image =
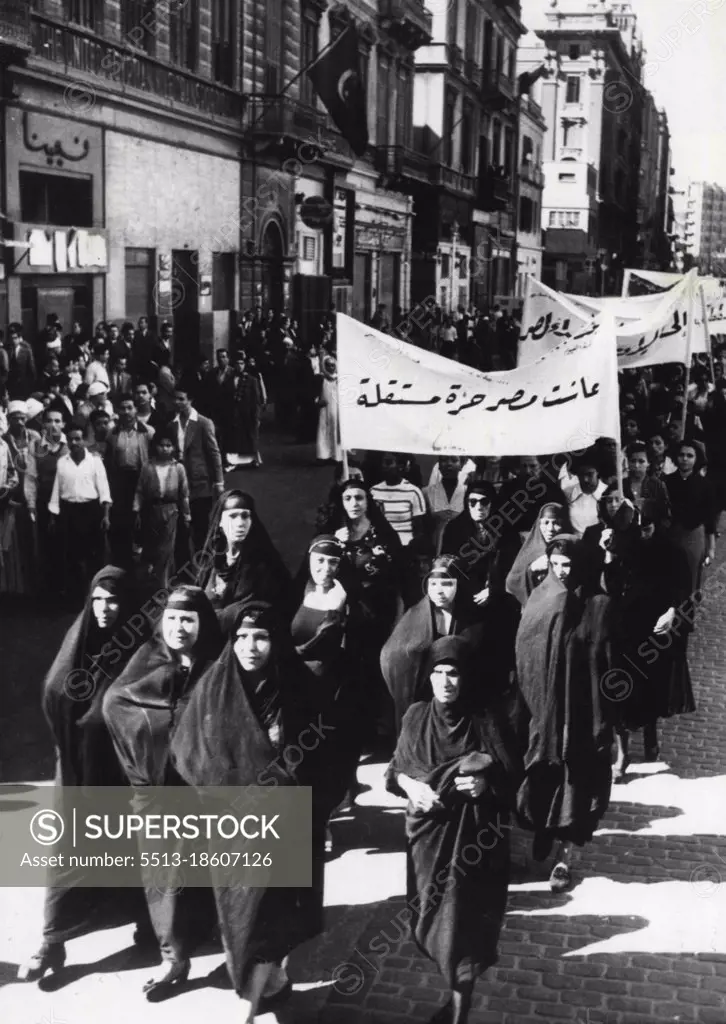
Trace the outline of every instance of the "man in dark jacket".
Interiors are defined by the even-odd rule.
[[[177,432],[179,450],[187,475],[189,485],[192,539],[196,550],[200,550],[205,540],[214,499],[224,490],[224,483],[222,461],[213,423],[210,419],[200,415],[193,406],[190,394],[179,385],[174,392],[177,414],[171,424],[171,429]]]

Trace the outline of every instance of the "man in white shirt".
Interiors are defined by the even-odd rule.
[[[420,489],[403,478],[401,457],[397,454],[388,452],[384,454],[382,462],[383,481],[371,488],[371,495],[382,507],[386,519],[397,533],[403,546],[408,546],[415,536],[421,536],[424,531],[426,511],[425,497]]]
[[[94,359],[88,366],[85,373],[85,383],[89,386],[97,382],[103,383],[109,393],[111,388],[108,370],[109,354],[108,350],[105,345],[101,344],[94,347]]]
[[[51,528],[55,533],[64,567],[62,589],[64,594],[76,589],[78,596],[84,595],[91,577],[99,569],[103,546],[103,536],[109,530],[111,497],[107,476],[102,460],[85,448],[82,427],[71,426],[67,432],[69,452],[58,459],[55,477],[48,510],[52,517]]]
[[[461,480],[462,462],[458,456],[441,456],[438,461],[440,475],[437,482],[429,484],[424,490],[427,505],[434,523],[434,543],[436,555],[440,554],[444,531],[447,523],[463,512],[466,482]]]
[[[599,523],[598,504],[608,486],[600,479],[598,461],[590,456],[582,456],[574,466],[575,476],[569,473],[566,462],[560,472],[560,486],[568,502],[569,513],[573,531],[581,537],[589,526]]]

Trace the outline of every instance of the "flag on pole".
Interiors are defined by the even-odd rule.
[[[368,145],[367,104],[361,71],[358,33],[354,24],[350,24],[319,60],[308,69],[307,73],[317,93],[337,127],[357,156],[363,156]]]

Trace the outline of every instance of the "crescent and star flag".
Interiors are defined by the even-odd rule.
[[[442,455],[530,455],[587,449],[599,436],[619,439],[619,416],[614,318],[603,314],[563,341],[531,366],[485,374],[376,330],[344,314],[337,314],[338,387],[341,442],[344,448]]]
[[[358,32],[352,23],[341,34],[321,58],[308,69],[307,73],[315,89],[335,124],[357,156],[363,156],[368,145],[367,104],[361,72]]]

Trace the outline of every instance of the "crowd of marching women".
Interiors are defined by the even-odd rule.
[[[146,984],[147,998],[159,1001],[184,986],[195,949],[216,929],[247,1022],[290,992],[286,961],[294,946],[322,931],[324,861],[334,847],[330,821],[355,802],[357,766],[362,753],[385,755],[389,789],[407,799],[405,836],[412,931],[418,946],[438,964],[453,993],[438,1021],[466,1021],[475,981],[495,960],[506,905],[510,857],[506,825],[513,821],[531,832],[534,859],[552,861],[550,888],[560,893],[572,885],[571,850],[590,841],[630,760],[630,733],[643,729],[643,759],[659,758],[658,719],[695,710],[686,656],[704,569],[712,559],[721,507],[726,395],[722,378],[712,385],[696,366],[683,426],[683,379],[668,368],[622,375],[623,465],[616,444],[603,438],[584,452],[518,459],[441,457],[425,482],[415,459],[396,453],[350,453],[318,514],[317,530],[292,577],[247,492],[224,487],[213,431],[178,384],[171,429],[158,434],[141,468],[129,460],[146,446],[135,403],[129,402],[110,452],[123,482],[125,511],[148,517],[140,573],[122,520],[119,564],[100,568],[45,680],[42,703],[57,749],[58,785],[202,786],[258,784],[274,764],[279,784],[313,788],[313,884],[311,889],[210,888],[161,891],[141,868],[138,891],[85,889],[59,870],[48,889],[42,945],[19,973],[28,980],[64,968],[66,941],[97,928],[135,921],[137,943],[157,943],[166,971]],[[50,512],[65,509],[80,552],[101,517],[114,523],[79,426],[65,431],[72,464],[51,484]],[[309,724],[319,722],[319,742],[299,760],[284,756]],[[186,517],[198,542],[180,560],[170,523]],[[76,511],[96,486],[94,516]],[[191,450],[195,459],[176,462],[173,449]],[[199,471],[184,486],[184,463]],[[482,841],[496,822],[498,839]],[[79,473],[88,457],[95,472]]]

